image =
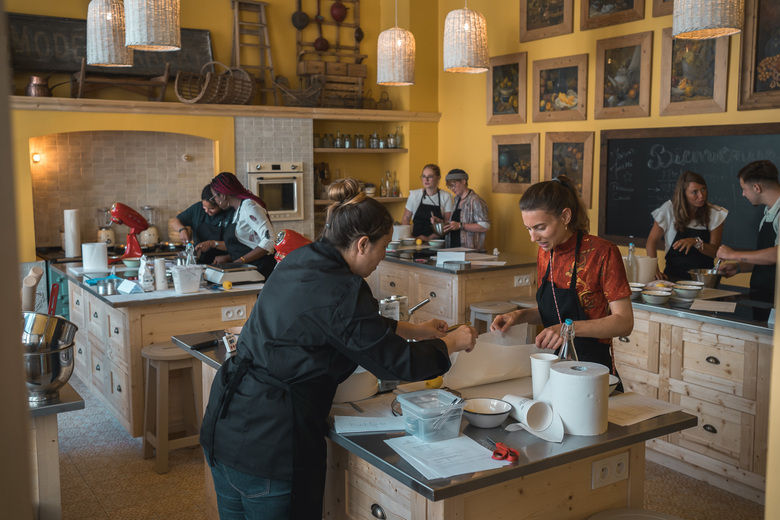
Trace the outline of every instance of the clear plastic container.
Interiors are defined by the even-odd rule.
[[[181,294],[186,294],[198,292],[203,275],[204,265],[185,265],[183,266],[173,266],[171,269],[175,292]]]
[[[458,398],[449,392],[439,389],[433,389],[398,395],[398,400],[401,406],[404,419],[406,432],[425,442],[435,442],[457,437],[460,431],[461,419],[465,402],[452,403]]]

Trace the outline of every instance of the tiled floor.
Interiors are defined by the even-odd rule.
[[[114,519],[127,520],[163,519],[201,520],[206,518],[203,488],[203,459],[199,448],[174,450],[170,455],[170,472],[161,476],[154,471],[153,459],[143,460],[141,439],[132,438],[75,376],[69,382],[86,400],[85,410],[59,414],[60,453],[63,520],[81,520]],[[763,518],[763,507],[653,463],[647,462],[644,508],[677,516],[685,520],[759,520]]]

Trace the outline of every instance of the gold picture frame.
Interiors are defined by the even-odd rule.
[[[714,39],[690,40],[672,38],[672,28],[665,28],[662,32],[661,84],[659,116],[672,116],[676,115],[725,112],[726,108],[729,37],[722,37]]]
[[[539,181],[539,133],[526,134],[497,135],[492,137],[492,192],[497,193],[509,193],[522,194],[530,186]]]
[[[673,6],[674,0],[653,0],[652,15],[653,17],[657,17],[669,15],[673,14]]]
[[[532,118],[533,122],[564,121],[587,120],[587,88],[588,54],[580,54],[571,56],[533,61],[532,86]]]
[[[616,37],[597,41],[596,62],[595,108],[594,113],[595,119],[638,117],[650,117],[650,101],[653,31]]]
[[[625,0],[619,4],[616,0],[581,0],[581,17],[580,30],[582,31],[610,26],[644,19],[644,0]],[[619,9],[620,5],[625,5],[625,8]]]
[[[520,0],[520,42],[525,42],[573,33],[573,0]]]
[[[490,68],[486,77],[487,86],[486,93],[487,125],[512,124],[526,123],[527,99],[527,52],[517,53],[490,58]]]
[[[592,205],[593,165],[594,141],[594,132],[547,132],[546,136],[545,149],[545,179],[551,180],[563,173],[570,177],[578,187],[586,208],[591,209]]]
[[[745,20],[741,38],[741,62],[738,110],[768,109],[780,107],[780,72],[777,67],[780,62],[780,52],[775,45],[767,45],[768,40],[773,37],[772,33],[780,24],[780,14],[776,9],[771,11],[770,7],[776,7],[776,0],[745,0]],[[777,54],[771,55],[767,53],[768,49],[778,50]]]

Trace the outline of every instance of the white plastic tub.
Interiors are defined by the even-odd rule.
[[[171,267],[172,276],[176,293],[182,294],[186,294],[198,292],[203,275],[204,266],[200,265],[190,265],[178,266]]]

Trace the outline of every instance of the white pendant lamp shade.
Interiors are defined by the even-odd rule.
[[[412,33],[397,26],[380,33],[378,40],[377,83],[382,85],[399,86],[413,85],[415,80],[415,58],[416,46],[414,37]]]
[[[175,51],[181,49],[180,22],[180,0],[124,0],[126,11],[126,45],[132,49],[148,51]]]
[[[122,0],[91,0],[88,6],[87,25],[87,65],[110,67],[131,67],[133,63],[133,51],[125,46],[125,19],[124,6]]]
[[[477,73],[487,72],[489,63],[486,23],[484,16],[477,12],[465,8],[449,12],[445,20],[443,51],[443,60],[444,70],[448,72]]]
[[[684,39],[706,39],[735,34],[741,31],[744,19],[744,0],[674,0],[673,13],[673,37]]]

